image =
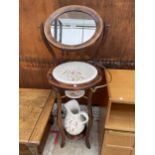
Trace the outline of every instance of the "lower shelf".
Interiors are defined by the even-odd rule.
[[[107,130],[105,131],[104,140],[104,145],[115,145],[123,147],[129,147],[133,148],[135,141],[135,134],[132,132],[115,131],[112,130]]]
[[[132,148],[122,147],[114,146],[110,145],[106,145],[103,147],[102,154],[100,155],[131,155],[131,154],[133,150]]]
[[[118,104],[112,103],[110,111],[109,117],[105,125],[106,130],[107,129],[120,130],[126,131],[130,131],[134,132],[135,128],[135,106],[133,105],[122,104]]]

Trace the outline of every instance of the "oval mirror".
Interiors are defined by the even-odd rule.
[[[64,44],[65,45],[78,45],[83,43],[87,41],[92,38],[95,33],[96,29],[96,24],[94,19],[88,14],[83,12],[75,11],[69,11],[71,12],[67,12],[57,17],[51,24],[51,34],[54,39],[60,43]]]
[[[103,28],[103,25],[101,17],[92,9],[84,6],[72,5],[71,6],[67,6],[59,9],[49,16],[49,17],[46,21],[44,27],[44,32],[47,39],[51,44],[59,48],[64,49],[68,49],[72,50],[81,49],[91,45],[92,44],[101,36]]]

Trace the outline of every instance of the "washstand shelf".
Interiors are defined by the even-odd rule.
[[[102,73],[100,69],[98,68],[97,67],[98,73],[98,74],[95,79],[87,83],[81,84],[70,84],[62,83],[60,84],[57,80],[56,81],[52,75],[52,68],[48,71],[47,76],[48,80],[50,84],[51,84],[53,89],[55,90],[56,94],[58,109],[58,125],[61,133],[62,139],[61,143],[61,147],[63,147],[65,143],[65,132],[63,126],[61,110],[62,110],[62,98],[68,97],[65,95],[61,96],[61,92],[63,91],[63,92],[67,90],[75,91],[78,90],[87,90],[88,92],[88,96],[84,95],[83,98],[87,99],[88,103],[87,107],[88,109],[88,113],[89,119],[87,127],[85,133],[85,139],[86,145],[89,149],[90,147],[89,136],[91,127],[92,127],[93,120],[92,109],[92,101],[93,93],[94,93],[99,89],[106,87],[108,84],[108,83],[101,85],[97,85],[102,79]],[[109,79],[109,83],[111,80],[111,76]]]

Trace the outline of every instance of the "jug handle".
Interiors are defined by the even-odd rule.
[[[81,113],[79,114],[84,116],[86,120],[81,122],[83,123],[81,124],[86,124],[88,122],[89,118],[87,113],[85,112],[79,112]]]

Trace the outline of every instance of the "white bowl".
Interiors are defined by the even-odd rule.
[[[76,61],[73,61],[69,62],[63,63],[55,67],[52,73],[54,78],[58,81],[63,83],[70,84],[81,84],[86,83],[92,80],[96,77],[98,72],[97,71],[96,67],[95,67],[92,65],[88,63]]]

